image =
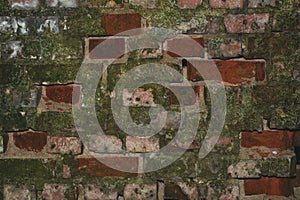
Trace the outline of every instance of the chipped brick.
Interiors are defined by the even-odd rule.
[[[66,198],[65,194],[68,187],[66,185],[60,184],[44,184],[44,189],[43,187],[42,195],[43,199],[48,200],[59,200],[64,199]]]
[[[74,8],[78,7],[78,1],[76,0],[46,0],[46,4],[48,7],[52,7],[53,9],[53,7],[66,8]]]
[[[10,0],[11,7],[15,9],[26,10],[30,10],[39,8],[39,0]]]
[[[194,9],[198,6],[202,4],[202,0],[177,0],[178,6],[183,9],[187,8],[188,9]]]
[[[226,29],[228,33],[260,33],[265,31],[266,24],[269,22],[269,14],[250,14],[246,15],[242,14],[232,15],[230,14],[224,17],[224,22]]]
[[[89,151],[101,153],[107,152],[108,153],[113,153],[122,152],[122,141],[118,138],[116,136],[110,135],[91,135],[89,139],[89,143],[88,148],[89,146]]]
[[[225,8],[229,9],[242,8],[243,6],[243,0],[210,0],[209,2],[211,7],[216,8]]]
[[[80,138],[76,137],[72,137],[54,136],[50,136],[48,137],[47,146],[47,151],[48,153],[61,154],[69,154],[71,153],[75,155],[80,154],[82,151],[82,147],[81,143]]]
[[[85,199],[88,200],[93,200],[97,199],[102,200],[113,200],[117,199],[118,195],[118,190],[117,192],[116,188],[103,188],[103,187],[91,184],[88,184],[85,188]]]
[[[142,88],[137,88],[137,89],[133,91],[129,89],[124,89],[123,92],[123,102],[125,106],[153,106],[155,105],[151,88],[146,90],[146,91]]]
[[[17,200],[34,199],[32,200],[36,199],[36,197],[35,192],[33,187],[31,188],[28,186],[23,185],[18,187],[19,186],[8,185],[4,185],[3,188],[3,198],[7,200]]]
[[[248,3],[248,7],[252,8],[263,7],[267,6],[276,7],[276,0],[249,0]]]
[[[157,191],[156,188],[156,184],[142,184],[144,185],[136,184],[127,184],[124,189],[124,198],[127,199],[143,199],[152,200],[156,200]]]
[[[155,138],[141,137],[131,136],[127,136],[126,139],[126,151],[129,152],[154,152],[159,150],[159,139]]]

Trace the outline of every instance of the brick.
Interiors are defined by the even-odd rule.
[[[103,157],[98,159],[94,158],[77,158],[78,166],[78,173],[83,174],[81,173],[86,174],[92,176],[105,177],[109,176],[114,177],[133,177],[138,175],[138,158],[136,157]],[[123,172],[112,168],[102,163],[109,163],[111,165],[115,168],[120,169],[125,169]],[[101,162],[98,160],[102,160],[103,162]],[[127,172],[125,172],[126,169]]]
[[[205,18],[201,18],[194,16],[188,21],[183,21],[178,25],[176,27],[180,32],[184,33],[193,34],[198,33],[196,34],[203,33],[218,33],[220,26],[221,18],[219,17],[206,16]]]
[[[142,184],[138,184],[132,183],[134,184],[127,184],[124,189],[124,198],[127,199],[143,199],[152,200],[156,200],[157,192],[156,188],[156,184],[146,184],[140,185]]]
[[[4,200],[28,200],[26,199],[34,200],[36,199],[35,190],[34,192],[34,187],[31,187],[23,185],[18,187],[19,186],[9,185],[4,185],[3,188],[3,196]]]
[[[266,64],[264,60],[213,60],[208,61],[204,60],[189,60],[187,79],[191,81],[197,81],[202,80],[202,75],[195,69],[204,70],[208,73],[210,68],[216,65],[221,75],[222,81],[226,84],[224,85],[229,85],[234,86],[243,84],[250,85],[254,82],[264,81],[265,78]],[[212,74],[210,74],[210,79],[218,79]]]
[[[245,195],[254,195],[263,194],[281,196],[290,196],[292,193],[293,189],[294,188],[290,187],[290,183],[288,178],[282,178],[266,177],[262,177],[258,179],[247,179],[244,181],[244,185]]]
[[[60,184],[44,184],[44,189],[43,187],[42,195],[43,199],[48,200],[59,200],[64,199],[66,198],[66,194],[65,194],[68,187],[66,185]]]
[[[127,136],[126,139],[126,151],[129,152],[144,152],[142,153],[149,152],[155,152],[159,150],[159,139],[157,138],[151,138],[131,136]]]
[[[180,187],[176,184],[166,184],[165,189],[165,199],[178,199],[187,200],[188,198],[186,194],[182,191],[181,187]]]
[[[266,130],[261,133],[256,132],[241,132],[241,147],[245,147],[248,148],[256,146],[263,146],[269,148],[275,148],[281,150],[285,150],[293,147],[293,142],[292,144],[293,138],[293,133],[289,131],[279,130]]]
[[[123,90],[123,104],[126,106],[155,106],[154,99],[152,92],[152,89],[150,88],[146,90],[145,90],[142,88],[137,88],[136,90],[126,89]]]
[[[59,154],[72,154],[76,155],[81,153],[82,151],[82,147],[81,143],[80,138],[76,137],[72,137],[54,136],[49,136],[47,140],[47,151],[48,153]]]
[[[141,6],[145,8],[154,8],[156,7],[155,3],[156,5],[156,0],[129,0],[130,2],[130,4],[137,6]]]
[[[169,40],[166,41],[166,48],[167,54],[173,57],[204,57],[204,50],[202,49],[204,44],[204,40],[203,37],[196,37],[192,38],[188,37],[186,38],[176,38]]]
[[[72,108],[72,104],[79,104],[80,102],[80,91],[81,87],[78,85],[74,85],[70,84],[72,85],[53,85],[43,86],[39,87],[41,91],[41,98],[38,105],[38,110],[42,112],[52,111],[65,112],[71,112]],[[72,95],[74,95],[73,99]]]
[[[91,184],[88,184],[85,188],[85,199],[88,200],[93,200],[97,199],[102,200],[116,200],[118,196],[118,192],[116,188],[103,188],[103,187]]]
[[[243,6],[243,0],[210,0],[209,2],[211,7],[216,8],[225,8],[229,9],[242,8]]]
[[[71,177],[71,173],[70,168],[68,165],[64,164],[62,167],[62,177],[66,179],[66,178],[70,178]]]
[[[2,135],[0,135],[0,153],[3,153],[5,148],[4,145],[4,139]]]
[[[198,189],[196,185],[188,185],[187,183],[183,182],[178,182],[178,184],[184,193],[187,195],[188,199],[192,200],[196,200],[199,199]]]
[[[125,53],[125,38],[121,37],[113,37],[115,38],[109,37],[95,37],[91,38],[86,38],[85,43],[86,47],[86,51],[85,56],[90,58],[93,59],[115,59],[123,57]]]
[[[263,7],[267,6],[276,7],[276,0],[249,0],[248,3],[248,7],[251,8]]]
[[[14,9],[27,10],[31,10],[39,8],[39,0],[10,0],[11,7]]]
[[[223,57],[236,57],[242,55],[242,45],[240,40],[230,39],[228,39],[228,40],[222,43],[221,42],[220,49],[220,55]]]
[[[230,14],[224,17],[224,22],[226,29],[228,33],[260,33],[265,31],[265,27],[266,25],[269,21],[269,14],[250,14],[246,15],[242,14],[232,15]]]
[[[140,15],[138,14],[106,14],[104,17],[104,26],[106,35],[113,35],[126,31],[133,29],[141,28],[142,26],[142,20]],[[136,32],[134,30],[133,34],[137,34],[141,31]]]
[[[184,8],[190,9],[194,9],[198,6],[202,4],[202,0],[177,0],[178,6],[182,9],[186,9]]]
[[[122,152],[122,141],[118,138],[116,136],[110,135],[101,135],[103,136],[97,135],[91,135],[89,139],[89,143],[88,148],[89,146],[89,151],[100,153],[115,153]]]
[[[293,135],[293,146],[298,147],[300,147],[300,131],[295,131]]]
[[[235,185],[230,185],[226,187],[225,192],[226,190],[225,194],[221,195],[219,199],[222,200],[236,199],[240,199],[240,190],[239,186]]]
[[[258,162],[254,160],[242,160],[236,164],[230,165],[228,168],[227,172],[234,178],[259,178],[261,173],[261,170]]]
[[[43,132],[33,131],[26,131],[24,132],[14,132],[13,134],[13,138],[15,146],[19,148],[24,150],[38,152],[42,151],[47,142],[47,133]]]
[[[47,7],[56,8],[54,7],[65,8],[73,8],[78,7],[78,1],[76,0],[66,0],[68,1],[64,0],[46,0],[46,3]]]

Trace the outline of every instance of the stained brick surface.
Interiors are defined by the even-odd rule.
[[[37,152],[42,150],[46,144],[47,142],[47,133],[43,132],[25,131],[27,132],[17,132],[13,133],[13,137],[14,143],[18,148],[23,149],[29,151],[33,151]]]
[[[126,31],[133,29],[141,28],[142,24],[141,16],[138,14],[106,14],[104,18],[104,26],[106,35],[113,35]],[[135,33],[139,33],[137,32],[132,32]]]

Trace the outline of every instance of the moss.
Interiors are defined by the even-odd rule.
[[[45,112],[36,116],[34,121],[32,122],[34,123],[29,126],[33,129],[36,130],[40,130],[48,132],[48,134],[59,135],[65,135],[76,136],[78,135],[75,129],[73,120],[72,113],[51,112]]]

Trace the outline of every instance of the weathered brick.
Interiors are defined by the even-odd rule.
[[[187,195],[188,199],[192,200],[196,200],[200,198],[197,197],[199,197],[198,190],[197,186],[195,184],[193,185],[188,185],[187,183],[183,182],[178,182],[178,184],[183,192]]]
[[[224,17],[224,22],[226,29],[228,33],[257,33],[264,32],[265,30],[266,25],[269,21],[269,14],[251,14],[243,15],[245,14],[240,14],[234,15],[230,14]]]
[[[198,6],[202,4],[202,0],[177,0],[178,6],[183,9],[185,8],[190,9],[194,9]]]
[[[109,37],[94,37],[90,38],[86,38],[85,41],[85,56],[92,59],[115,59],[119,58],[124,57],[125,51],[125,38],[123,37],[113,37],[115,38]]]
[[[68,165],[64,164],[62,167],[62,177],[65,178],[70,178],[71,176],[70,167]]]
[[[34,192],[34,187],[24,186],[26,185],[20,186],[8,185],[4,185],[3,188],[3,199],[6,200],[34,200],[36,199],[35,190]]]
[[[64,199],[66,198],[66,194],[65,194],[68,187],[67,185],[59,184],[44,184],[44,189],[43,187],[42,195],[43,199],[48,200],[59,200]]]
[[[97,135],[93,135],[89,137],[89,143],[88,148],[89,146],[89,151],[101,153],[115,153],[122,152],[122,141],[118,138],[116,136],[110,135],[101,135],[103,136]]]
[[[196,16],[194,16],[188,21],[183,21],[178,25],[176,27],[180,32],[184,33],[193,34],[198,33],[196,34],[203,33],[218,33],[220,26],[221,19],[220,17],[210,16],[206,16],[202,18],[200,18]]]
[[[242,8],[243,6],[243,0],[210,0],[209,2],[211,7],[216,8],[229,8],[227,9]]]
[[[88,200],[93,200],[97,199],[102,200],[116,200],[118,196],[118,192],[116,188],[108,188],[104,189],[103,187],[91,184],[88,184],[85,188],[85,199]]]
[[[142,20],[140,15],[138,14],[108,14],[104,16],[104,26],[106,35],[113,35],[126,31],[133,29],[141,28],[142,26]],[[140,33],[140,31],[136,32],[136,31],[130,33],[136,34]]]
[[[145,8],[154,8],[156,7],[155,3],[156,5],[156,0],[129,0],[130,2],[130,4],[144,7]]]
[[[39,0],[10,0],[11,7],[15,9],[26,10],[30,10],[39,8]]]
[[[2,135],[0,135],[0,153],[3,153],[4,151],[4,139]]]
[[[293,135],[293,146],[298,147],[300,147],[300,131],[295,131]]]
[[[105,176],[120,177],[128,177],[137,176],[138,174],[138,158],[136,157],[103,157],[98,159],[94,158],[77,158],[78,166],[78,173],[88,174],[88,175],[92,176],[107,177]],[[109,163],[119,169],[124,169],[128,172],[120,171],[119,171],[108,166],[99,161],[101,161],[102,159],[105,163]]]
[[[66,0],[68,1],[64,0],[46,0],[46,4],[48,7],[52,7],[67,8],[73,8],[78,7],[78,1],[76,0]]]
[[[159,150],[159,139],[155,138],[141,137],[131,136],[127,136],[126,139],[126,151],[129,152],[154,152]]]
[[[244,186],[245,194],[248,195],[266,194],[270,195],[285,196],[290,196],[292,193],[293,189],[294,188],[290,187],[290,183],[288,178],[282,178],[266,177],[262,177],[258,179],[246,179],[244,182]]]
[[[261,133],[256,132],[241,132],[241,146],[244,147],[248,148],[256,146],[263,146],[269,148],[275,148],[281,150],[285,150],[293,147],[293,142],[292,144],[293,138],[293,133],[289,131],[279,130],[266,130]]]
[[[79,104],[80,100],[80,86],[78,85],[50,85],[46,86],[41,86],[41,98],[38,105],[38,110],[42,112],[50,111],[69,112],[72,110],[72,104]],[[74,95],[73,97],[71,96]]]
[[[155,106],[154,99],[151,88],[146,90],[145,90],[142,88],[138,88],[133,91],[132,89],[124,89],[123,92],[123,104],[126,106]]]
[[[80,138],[76,137],[72,137],[54,136],[49,136],[47,140],[47,151],[48,153],[61,154],[69,154],[71,153],[75,155],[80,154],[82,151],[82,147],[81,143]]]
[[[27,131],[23,132],[14,132],[13,134],[13,138],[15,146],[21,149],[23,149],[29,151],[39,152],[43,149],[47,142],[47,133],[43,132],[33,131]]]
[[[242,45],[240,40],[231,39],[227,39],[225,42],[221,43],[220,48],[220,55],[223,57],[236,57],[242,55]]]
[[[188,37],[186,38],[177,38],[171,39],[166,41],[166,48],[167,54],[173,57],[204,57],[204,50],[202,49],[204,44],[204,40],[203,37],[194,37],[192,38]]]
[[[187,195],[182,191],[181,187],[180,187],[176,184],[166,184],[165,189],[165,199],[188,199]]]
[[[157,191],[156,186],[156,184],[145,184],[141,185],[132,183],[134,184],[127,184],[124,189],[124,198],[127,199],[143,199],[152,200],[156,200]]]
[[[252,8],[256,8],[262,6],[270,6],[275,7],[276,5],[276,0],[249,0],[248,3],[248,7]]]
[[[221,75],[222,81],[227,85],[235,86],[236,85],[245,84],[249,85],[257,81],[264,81],[265,79],[266,64],[264,60],[206,60],[193,60],[189,59],[188,71],[187,75],[187,79],[193,81],[197,81],[202,80],[202,75],[195,69],[199,69],[199,71],[204,70],[208,73],[210,68],[211,68],[215,65],[218,69]],[[210,79],[217,79],[216,75],[210,74]]]

